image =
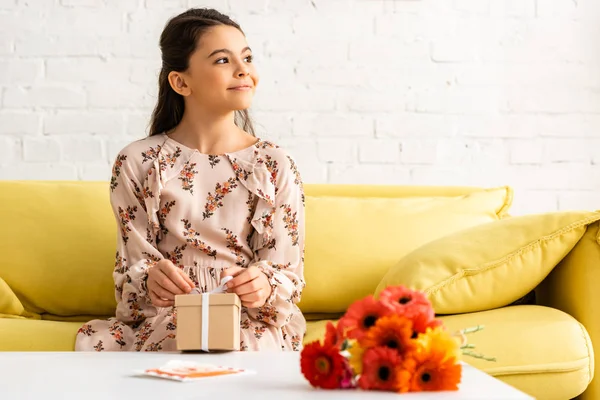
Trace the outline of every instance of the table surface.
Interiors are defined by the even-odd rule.
[[[300,373],[299,352],[160,353],[114,352],[5,352],[0,354],[0,398],[5,399],[75,399],[79,400],[110,399],[175,399],[179,400],[228,398],[259,399],[286,399],[351,398],[365,398],[366,392],[359,390],[323,390],[312,388]],[[401,394],[403,400],[498,399],[534,399],[465,363],[460,391]],[[195,382],[180,382],[157,378],[136,376],[135,371],[159,367],[171,360],[181,360],[254,370],[255,374],[217,377]],[[398,393],[372,391],[367,393],[370,399],[398,399]]]

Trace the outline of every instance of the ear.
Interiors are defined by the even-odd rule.
[[[181,73],[175,71],[171,71],[168,76],[168,80],[170,85],[175,92],[183,96],[187,96],[191,94],[191,88],[186,84],[186,80],[185,76]]]

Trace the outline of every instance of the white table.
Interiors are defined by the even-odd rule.
[[[0,398],[13,400],[30,399],[125,400],[172,399],[176,400],[199,399],[305,399],[334,398],[417,400],[421,399],[444,400],[494,399],[511,400],[533,398],[467,365],[463,368],[463,380],[459,391],[449,392],[402,394],[355,390],[320,390],[312,388],[300,373],[298,352],[243,352],[199,354],[118,352],[112,353],[5,352],[0,354]],[[167,361],[175,359],[200,362],[254,370],[257,374],[231,377],[227,376],[214,378],[201,382],[178,382],[157,378],[135,377],[133,371],[163,366]]]

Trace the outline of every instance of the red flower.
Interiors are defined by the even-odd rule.
[[[392,307],[382,302],[375,300],[373,296],[369,295],[363,299],[354,302],[348,309],[344,316],[339,320],[338,325],[342,333],[346,333],[349,338],[360,340],[370,328],[374,326],[377,320],[381,317],[393,314]]]
[[[393,287],[388,287],[381,292],[379,296],[380,301],[387,304],[394,309],[395,313],[400,314],[412,319],[424,313],[428,320],[433,319],[435,315],[431,302],[427,298],[423,292],[411,290],[403,286],[395,286]]]
[[[363,369],[358,382],[361,389],[368,390],[380,390],[400,392],[407,392],[409,387],[410,379],[410,372],[402,369],[401,363],[402,359],[397,352],[393,349],[385,347],[373,347],[365,351],[363,358]]]
[[[438,319],[432,318],[426,313],[421,313],[412,318],[413,327],[413,331],[412,338],[413,339],[417,338],[418,334],[426,333],[427,328],[434,328],[443,326],[443,321]]]
[[[346,360],[339,352],[339,350],[332,346],[323,346],[319,341],[315,341],[304,346],[302,351],[300,360],[302,373],[312,386],[327,389],[335,389],[340,387],[340,382],[343,376]]]
[[[341,333],[331,321],[328,321],[326,325],[326,331],[324,341],[324,346],[333,346],[339,348],[343,340]]]

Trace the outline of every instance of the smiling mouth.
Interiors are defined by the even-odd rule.
[[[247,90],[251,90],[252,88],[252,86],[244,85],[240,85],[242,86],[231,87],[233,88],[228,88],[228,90],[243,90],[243,91]]]

